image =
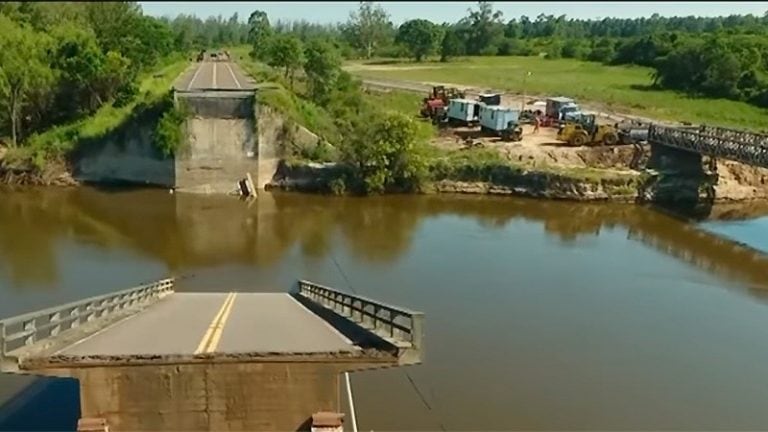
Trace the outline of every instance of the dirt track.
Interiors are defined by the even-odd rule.
[[[425,95],[429,93],[434,85],[440,85],[458,88],[465,92],[468,97],[475,97],[481,93],[492,91],[492,89],[468,86],[453,83],[435,82],[424,82],[369,78],[362,78],[363,85],[367,88],[374,89],[397,90],[415,92]],[[681,124],[661,121],[644,117],[607,111],[607,110],[596,103],[577,101],[586,112],[595,114],[601,123],[613,123],[630,120],[674,126],[678,126]],[[502,93],[502,104],[510,106],[522,106],[523,100],[523,95],[511,93]],[[525,95],[525,102],[529,103],[536,100],[544,100],[548,96],[538,95]]]

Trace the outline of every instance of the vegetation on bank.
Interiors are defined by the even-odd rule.
[[[437,133],[433,125],[415,119],[419,101],[411,94],[392,92],[382,94],[366,93],[359,82],[341,68],[342,62],[337,48],[328,41],[312,40],[305,44],[295,35],[275,32],[266,15],[257,11],[252,16],[257,16],[251,37],[255,42],[251,48],[237,47],[231,50],[245,70],[261,81],[258,103],[271,106],[288,119],[289,129],[292,123],[299,124],[320,135],[320,143],[307,148],[292,141],[288,146],[286,157],[289,162],[306,161],[339,162],[339,168],[331,171],[332,177],[324,178],[326,190],[335,193],[368,193],[420,191],[433,181],[450,180],[500,183],[519,180],[525,173],[523,169],[503,159],[497,152],[480,150],[446,151],[431,147],[427,142]],[[545,171],[537,171],[538,175],[557,179],[566,178],[592,184],[603,182],[614,175],[587,170],[578,173],[554,167]],[[293,141],[291,136],[283,136],[284,140]],[[628,181],[622,177],[618,182]]]
[[[146,72],[140,80],[138,95],[126,105],[117,107],[112,104],[102,106],[92,115],[72,122],[56,126],[41,133],[30,136],[24,145],[11,150],[10,157],[20,161],[31,160],[38,169],[43,166],[47,160],[64,156],[77,148],[79,143],[98,141],[120,128],[133,118],[141,117],[148,112],[161,116],[165,113],[175,113],[169,89],[173,81],[188,65],[186,59],[174,57],[167,60],[167,65],[156,73]],[[168,129],[158,131],[161,139],[154,141],[165,155],[171,154],[179,141],[165,141],[163,134],[168,134]],[[167,127],[167,123],[162,127],[163,121],[158,123],[159,128]]]
[[[163,20],[143,15],[137,2],[3,2],[0,6],[0,99],[0,141],[10,148],[5,161],[24,163],[31,161],[39,168],[49,159],[64,157],[81,143],[99,139],[137,115],[156,112],[161,106],[166,108],[171,83],[188,64],[187,54],[170,25]]]

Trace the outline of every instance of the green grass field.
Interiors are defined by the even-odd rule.
[[[474,57],[443,63],[434,61],[418,63],[405,61],[383,60],[363,62],[359,61],[346,63],[347,70],[361,77],[451,83],[502,90],[512,93],[551,96],[563,95],[602,106],[603,110],[637,115],[661,120],[682,121],[760,130],[768,129],[768,111],[745,103],[719,99],[694,98],[674,92],[648,89],[651,82],[651,69],[631,66],[607,66],[597,63],[567,59],[549,60],[537,57]]]

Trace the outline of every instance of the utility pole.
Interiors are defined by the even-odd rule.
[[[526,90],[526,85],[527,77],[531,75],[531,71],[527,71],[524,75],[522,85],[523,93],[521,109],[521,112],[525,110]]]

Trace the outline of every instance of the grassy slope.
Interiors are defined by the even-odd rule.
[[[55,127],[41,134],[30,137],[27,145],[15,150],[19,153],[13,156],[20,159],[32,157],[38,166],[42,166],[45,158],[51,155],[59,155],[73,149],[79,139],[95,138],[105,135],[128,119],[136,105],[140,103],[149,104],[164,96],[170,88],[173,82],[185,69],[188,65],[188,61],[181,57],[174,57],[164,62],[156,71],[142,75],[140,85],[139,92],[134,101],[124,107],[116,108],[110,104],[103,106],[93,115],[68,124]]]
[[[651,83],[651,69],[639,67],[621,66],[607,66],[596,63],[568,59],[548,60],[536,57],[476,57],[463,59],[448,63],[430,62],[419,65],[411,62],[399,64],[395,63],[384,66],[388,70],[360,70],[357,63],[350,63],[351,71],[360,76],[375,78],[444,82],[466,85],[483,86],[505,91],[553,96],[564,95],[585,101],[596,102],[615,110],[658,119],[728,126],[752,129],[768,129],[768,110],[758,108],[745,103],[718,99],[693,98],[670,91],[650,90],[644,88]],[[522,85],[527,71],[532,72]]]
[[[519,172],[523,169],[505,159],[495,151],[484,149],[465,151],[447,151],[429,146],[427,155],[433,174],[440,178],[461,179],[471,181],[488,180],[492,177],[498,177],[498,171],[507,172]],[[294,121],[323,136],[332,136],[337,132],[328,113],[321,108],[298,97],[281,86],[269,87],[260,91],[260,98],[268,104],[278,109]],[[401,112],[415,118],[421,103],[422,96],[409,92],[391,91],[384,93],[373,92],[363,94],[364,98],[377,104],[381,109]],[[229,49],[243,69],[263,84],[272,81],[278,81],[269,67],[252,61],[248,55],[250,47],[237,47]],[[624,176],[602,170],[590,169],[572,169],[556,167],[543,167],[540,171],[587,181],[598,182],[604,179],[624,178]],[[418,137],[425,142],[437,134],[437,130],[428,122],[416,120],[418,127]]]
[[[242,69],[256,80],[259,86],[258,95],[259,102],[271,106],[280,112],[291,121],[302,126],[324,138],[331,143],[336,143],[340,141],[341,137],[335,125],[331,116],[327,111],[311,102],[299,97],[296,92],[303,90],[303,84],[300,80],[296,80],[294,91],[287,90],[287,85],[280,74],[275,72],[269,67],[251,59],[249,55],[250,47],[246,46],[228,48],[231,54]]]

